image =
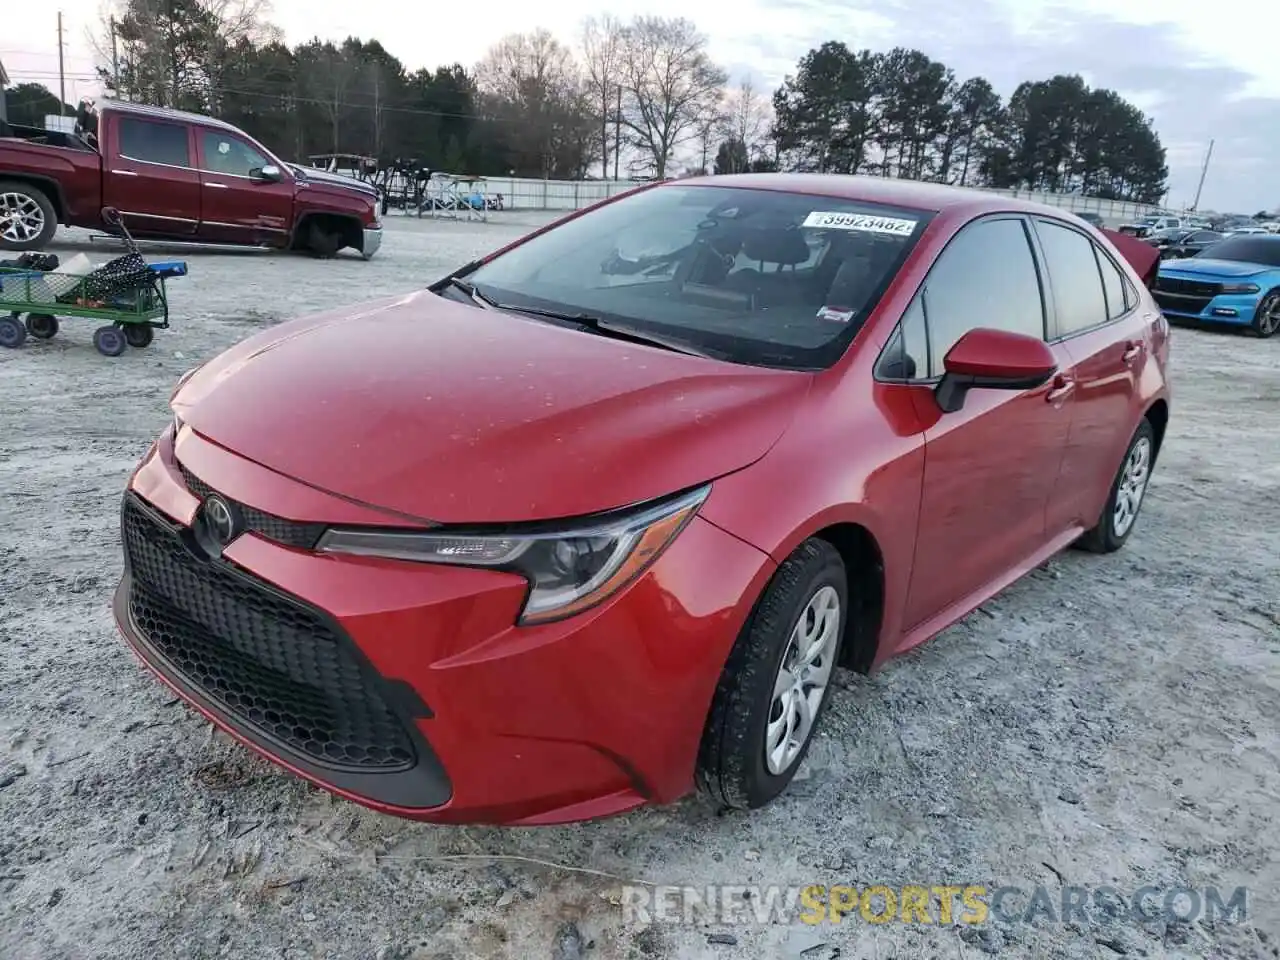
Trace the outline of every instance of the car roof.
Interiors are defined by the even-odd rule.
[[[224,121],[203,115],[172,108],[152,106],[110,99],[100,99],[95,103],[100,111],[105,110],[153,119],[164,120],[175,120],[238,133],[243,133],[237,127]]]
[[[1070,214],[1065,208],[1046,205],[973,188],[863,175],[808,173],[761,173],[688,177],[664,182],[667,186],[694,185],[742,188],[797,193],[893,206],[930,212],[972,216],[990,212],[1019,212],[1055,215]]]

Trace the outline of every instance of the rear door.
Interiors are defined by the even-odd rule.
[[[1051,342],[1067,350],[1073,367],[1074,411],[1064,457],[1046,516],[1050,537],[1074,526],[1089,528],[1096,524],[1122,456],[1141,413],[1138,380],[1152,350],[1152,325],[1157,318],[1146,314],[1134,286],[1109,253],[1082,232],[1060,221],[1037,217],[1034,224],[1055,305]]]
[[[194,234],[199,220],[201,199],[199,174],[195,167],[191,127],[184,123],[116,112],[109,127],[103,163],[103,203],[122,212],[127,227],[139,233],[179,237]]]
[[[1028,558],[1046,544],[1045,506],[1059,469],[1071,417],[1070,391],[1063,392],[1059,380],[1025,392],[974,388],[959,411],[942,414],[931,391],[943,371],[943,356],[965,332],[982,326],[1046,337],[1046,301],[1025,220],[1020,216],[998,216],[969,224],[953,239],[936,261],[900,327],[901,342],[916,355],[900,361],[908,379],[930,388],[915,390],[913,398],[925,427],[925,467],[915,556],[905,618],[909,629],[1008,582]],[[1070,364],[1067,353],[1060,350],[1059,365]]]
[[[219,129],[196,127],[195,132],[198,146],[202,198],[200,234],[201,239],[242,244],[280,244],[289,232],[293,209],[294,183],[286,168],[279,164],[282,179],[278,181],[263,178],[262,169],[276,163],[241,136]]]

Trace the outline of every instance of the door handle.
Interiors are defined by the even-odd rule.
[[[1063,400],[1071,394],[1075,388],[1075,381],[1071,378],[1060,374],[1054,377],[1051,388],[1046,395],[1046,402],[1055,403]]]
[[[112,171],[112,173],[119,176],[138,177],[137,173],[133,171],[121,169],[116,169]]]
[[[1122,361],[1129,365],[1143,352],[1144,346],[1143,341],[1135,340],[1126,342],[1125,346],[1125,350],[1122,356]]]
[[[213,188],[223,189],[227,189],[229,187],[225,184],[213,182],[204,182],[202,186]]]

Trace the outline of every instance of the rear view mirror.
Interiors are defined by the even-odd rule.
[[[945,373],[935,389],[935,398],[943,412],[954,412],[962,408],[967,391],[976,388],[1000,389],[1021,391],[1035,388],[1045,383],[1057,371],[1057,362],[1051,350],[1041,339],[1023,334],[987,328],[978,328],[966,332],[949,350],[943,361]]]

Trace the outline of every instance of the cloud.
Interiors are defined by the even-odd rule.
[[[1262,176],[1280,153],[1280,98],[1263,96],[1267,84],[1254,74],[1214,60],[1187,40],[1187,30],[1172,22],[1130,22],[1100,13],[1024,0],[1015,5],[992,0],[846,0],[837,16],[827,0],[781,0],[770,7],[785,10],[796,22],[812,24],[789,64],[770,57],[757,59],[759,75],[773,85],[794,68],[794,59],[829,38],[881,50],[898,45],[918,48],[952,68],[960,79],[982,74],[1007,98],[1019,82],[1065,73],[1078,73],[1092,86],[1112,88],[1147,112],[1167,149],[1170,172],[1170,204],[1179,205],[1192,201],[1210,138],[1216,141],[1200,207],[1249,213],[1280,204],[1274,178]],[[877,17],[860,31],[842,31],[832,22],[865,4]]]

